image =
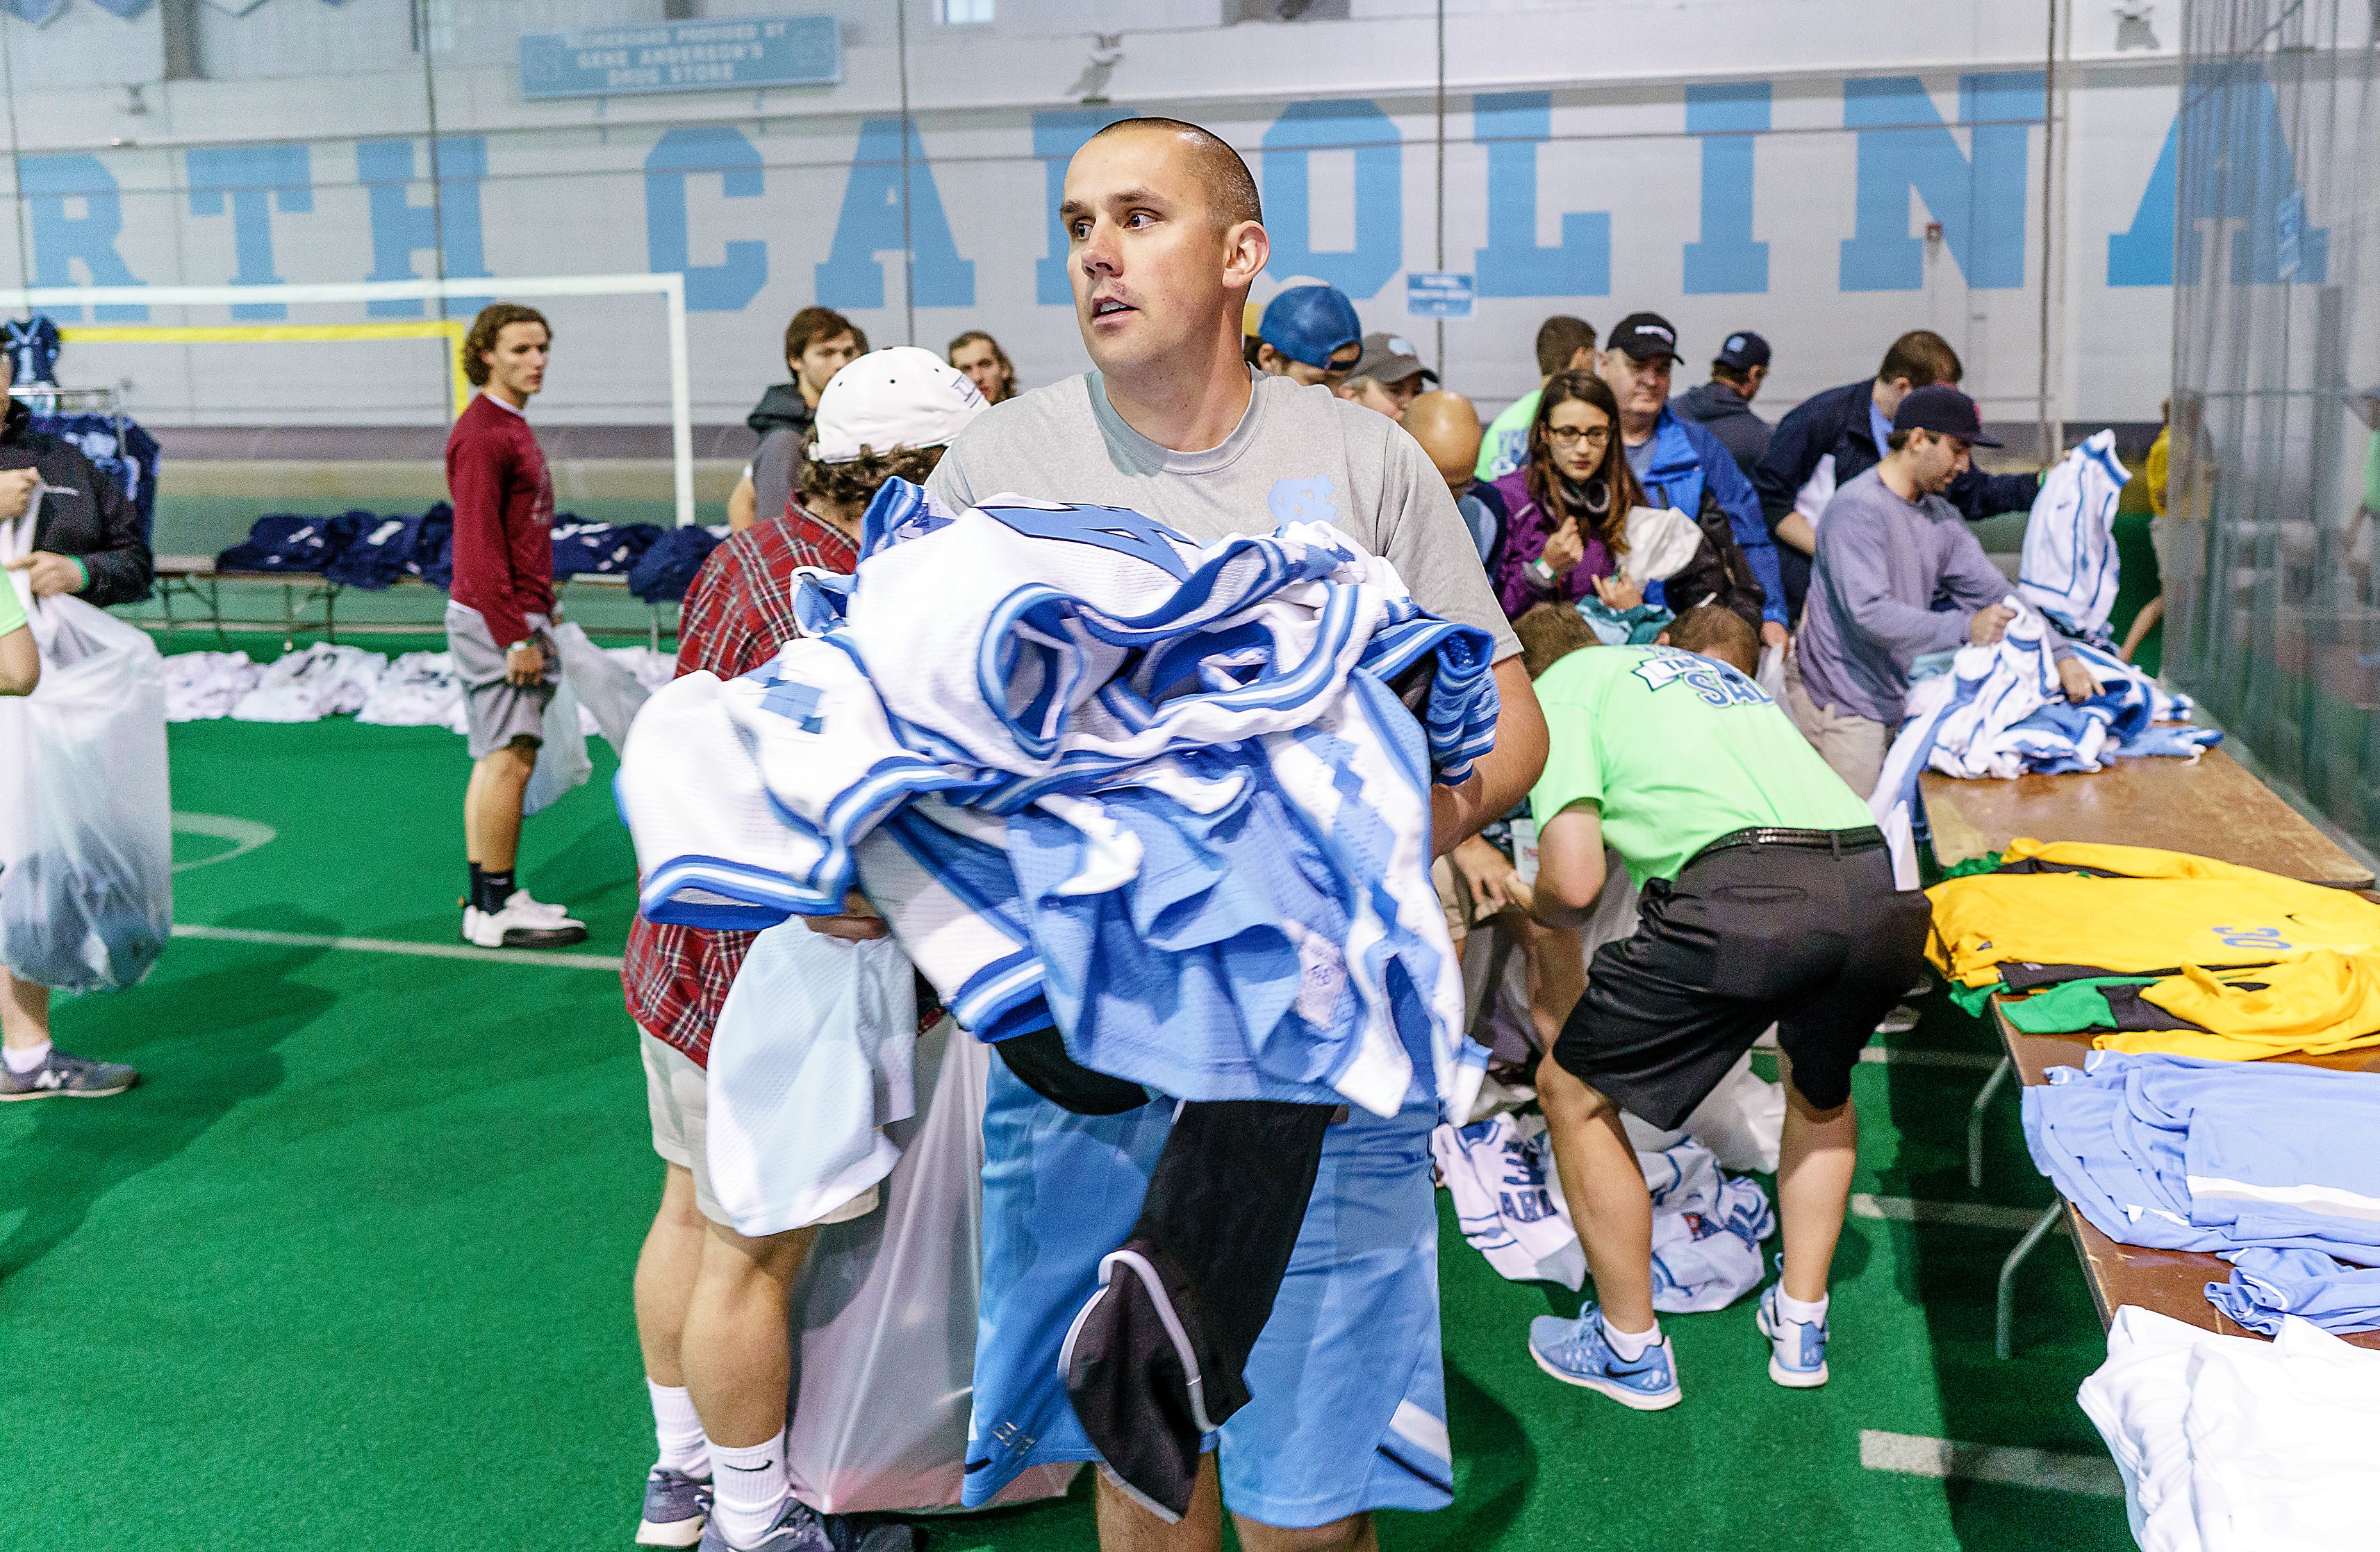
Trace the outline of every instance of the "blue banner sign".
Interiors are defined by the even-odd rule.
[[[1407,313],[1410,317],[1432,319],[1468,319],[1474,315],[1475,276],[1467,272],[1410,272],[1407,275]]]
[[[833,15],[779,18],[724,18],[522,35],[519,41],[522,91],[528,98],[645,93],[793,85],[836,85],[844,79],[839,21]]]

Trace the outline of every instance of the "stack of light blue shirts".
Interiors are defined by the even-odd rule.
[[[2244,1326],[2270,1333],[2284,1314],[2299,1316],[2335,1332],[2380,1328],[2380,1074],[2337,1072],[2296,1064],[2232,1062],[2167,1055],[2094,1051],[2082,1069],[2053,1068],[2048,1084],[2023,1091],[2023,1130],[2036,1166],[2093,1225],[2122,1243],[2211,1253],[2235,1261],[2231,1280],[2208,1286],[2209,1299]]]

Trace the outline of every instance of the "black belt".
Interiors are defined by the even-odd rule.
[[[1885,846],[1884,833],[1873,825],[1840,831],[1829,831],[1777,827],[1746,827],[1721,836],[1706,844],[1684,864],[1687,867],[1718,852],[1748,846],[1773,846],[1829,853],[1838,856],[1859,854]]]

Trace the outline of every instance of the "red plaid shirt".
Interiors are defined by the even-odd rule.
[[[677,674],[707,670],[722,678],[737,677],[763,666],[795,632],[790,576],[797,567],[813,566],[848,575],[858,558],[853,540],[799,506],[791,503],[783,517],[759,523],[723,541],[707,559],[688,590],[682,612]],[[653,924],[638,915],[630,929],[622,975],[628,1011],[638,1025],[704,1066],[718,1014],[756,932]]]

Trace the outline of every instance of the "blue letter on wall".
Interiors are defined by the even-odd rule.
[[[1038,305],[1066,305],[1072,302],[1071,278],[1068,270],[1068,237],[1058,218],[1067,162],[1096,131],[1132,115],[1112,105],[1038,113],[1032,118],[1034,155],[1045,162],[1049,234],[1046,255],[1036,262],[1036,300]]]
[[[37,286],[67,286],[79,284],[70,268],[78,260],[88,273],[88,285],[128,287],[143,284],[130,271],[114,247],[123,224],[119,185],[96,156],[85,153],[21,157],[18,168],[18,186],[24,197],[30,223],[34,273],[31,284]],[[94,314],[99,321],[138,321],[149,317],[144,306],[95,306]],[[43,309],[58,321],[79,321],[81,308],[70,306]],[[83,213],[70,216],[67,202],[73,198],[83,201]]]
[[[1683,255],[1684,294],[1759,294],[1767,291],[1768,245],[1753,237],[1754,186],[1755,136],[1771,128],[1771,85],[1765,81],[1686,87],[1686,130],[1701,138],[1701,224],[1699,240],[1685,245]]]
[[[1369,100],[1293,103],[1263,136],[1261,159],[1266,224],[1271,239],[1270,269],[1282,273],[1304,273],[1323,280],[1355,298],[1372,297],[1402,267],[1402,139],[1390,118]],[[1353,148],[1354,162],[1354,249],[1318,251],[1312,246],[1308,158],[1314,150]]]
[[[1909,234],[1908,191],[1914,188],[1943,229],[1946,246],[1972,288],[2021,288],[2024,283],[2029,129],[2041,119],[2045,86],[2041,72],[2010,72],[1961,77],[1960,120],[1970,127],[1973,153],[1962,152],[1917,77],[1893,77],[1845,81],[1845,124],[1857,132],[1856,235],[1840,245],[1840,288],[1844,291],[1916,290],[1924,285],[1923,242]]]
[[[766,242],[754,239],[727,240],[722,261],[715,265],[692,265],[686,186],[690,175],[718,173],[725,197],[742,199],[762,196],[764,177],[760,154],[741,132],[728,126],[675,127],[663,134],[644,161],[649,264],[653,273],[682,272],[688,311],[739,311],[765,286],[768,270]]]
[[[818,303],[833,308],[871,309],[885,306],[882,266],[876,255],[901,251],[904,247],[902,130],[897,117],[864,120],[828,261],[814,267]],[[908,184],[913,203],[908,229],[915,305],[925,307],[974,306],[973,262],[959,257],[920,139],[913,125],[908,135]]]
[[[2225,280],[2231,284],[2325,283],[2329,231],[2304,224],[2303,197],[2271,81],[2256,60],[2192,67],[2185,74],[2181,93],[2186,105],[2168,135],[2130,232],[2110,236],[2109,285],[2201,284],[2211,224],[2218,235],[2225,224],[2235,223]],[[2285,275],[2282,212],[2288,206],[2298,225],[2294,270]]]
[[[304,143],[191,150],[187,156],[190,210],[196,216],[222,216],[228,210],[232,219],[236,261],[233,285],[267,285],[282,283],[274,263],[271,210],[276,205],[284,213],[310,213],[314,209],[309,150]],[[279,303],[237,304],[230,309],[235,320],[285,320],[286,307]]]
[[[1542,91],[1481,95],[1474,100],[1474,139],[1488,144],[1488,245],[1475,252],[1476,293],[1483,297],[1609,296],[1610,286],[1610,218],[1608,212],[1563,212],[1560,223],[1561,239],[1558,248],[1540,248],[1536,242],[1536,149],[1550,134],[1550,93]]]
[[[417,278],[412,255],[421,251],[443,252],[443,272],[448,278],[485,276],[479,193],[487,167],[486,142],[483,137],[441,137],[433,148],[436,201],[412,204],[407,193],[415,174],[414,142],[410,139],[359,142],[357,149],[358,177],[368,193],[373,261],[369,279],[379,283]],[[398,318],[423,316],[423,303],[411,298],[368,302],[367,316]],[[449,298],[448,310],[468,313],[485,304],[479,298]]]

